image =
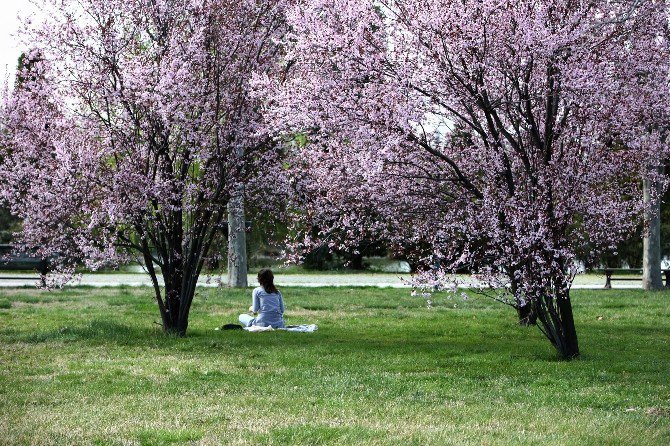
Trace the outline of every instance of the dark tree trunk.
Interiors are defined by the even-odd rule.
[[[563,343],[562,347],[559,351],[564,358],[571,359],[579,356],[579,351],[577,335],[573,315],[571,303],[568,290],[564,297],[559,297],[557,300],[557,304],[559,312],[559,316],[562,322],[563,330]]]
[[[181,243],[177,244],[178,248],[172,248],[164,249],[161,258],[169,260],[163,263],[160,271],[163,275],[164,287],[159,283],[155,260],[152,256],[147,243],[143,241],[145,266],[151,278],[161,317],[162,327],[166,333],[182,337],[186,334],[190,310],[195,293],[197,280],[203,264],[202,255],[196,255],[191,251],[181,249]],[[209,248],[205,247],[205,251]]]
[[[190,287],[180,290],[173,289],[169,291],[166,286],[166,299],[168,303],[165,314],[161,314],[163,321],[163,327],[165,332],[171,334],[182,337],[185,336],[188,325],[188,320],[192,301],[195,293],[195,289]]]
[[[529,326],[536,325],[537,315],[532,302],[520,299],[522,298],[518,294],[518,284],[513,278],[511,284],[511,289],[512,293],[515,298],[515,308],[516,308],[519,321],[519,324],[523,326]]]
[[[579,350],[576,329],[573,316],[571,303],[569,295],[569,290],[562,291],[555,289],[536,299],[535,306],[537,313],[537,319],[541,322],[538,326],[545,335],[555,347],[562,358],[570,360],[579,356]]]
[[[525,303],[525,305],[521,305],[517,302],[516,308],[520,325],[525,326],[529,326],[536,325],[537,317],[536,313],[531,303]]]
[[[165,333],[181,337],[185,336],[188,325],[188,320],[189,314],[188,310],[185,314],[181,314],[179,311],[174,314],[169,314],[166,322],[163,326]]]
[[[195,289],[194,282],[189,282],[182,280],[181,274],[171,275],[166,274],[164,277],[165,284],[163,297],[161,287],[159,286],[155,271],[151,267],[150,275],[154,284],[155,295],[158,305],[162,323],[163,330],[169,334],[181,337],[185,336],[188,325],[188,320],[191,306],[195,293]]]
[[[355,270],[362,270],[364,269],[363,260],[363,255],[359,253],[357,254],[352,254],[350,263],[350,267]]]

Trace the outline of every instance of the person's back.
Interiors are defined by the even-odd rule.
[[[258,314],[252,325],[265,326],[271,326],[274,328],[280,328],[284,326],[283,315],[284,311],[284,307],[282,295],[278,290],[273,293],[269,293],[262,287],[257,287],[252,294],[252,311]]]
[[[266,327],[270,326],[274,328],[284,328],[284,322],[283,318],[284,310],[284,304],[282,295],[276,287],[273,282],[274,277],[272,271],[268,269],[262,269],[258,275],[258,279],[261,286],[254,289],[252,293],[252,305],[249,310],[253,313],[257,313],[256,318],[249,314],[243,314],[239,316],[239,320],[244,326],[248,327],[253,325]]]

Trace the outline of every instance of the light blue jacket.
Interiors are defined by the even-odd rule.
[[[252,293],[252,311],[258,313],[257,317],[250,322],[248,326],[254,325],[261,326],[271,326],[274,328],[284,328],[284,322],[283,318],[284,308],[284,304],[282,296],[280,292],[274,293],[268,293],[261,287],[256,287]]]

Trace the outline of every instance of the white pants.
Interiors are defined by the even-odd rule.
[[[246,313],[242,314],[240,314],[238,319],[241,324],[246,327],[250,326],[255,318],[255,317]]]

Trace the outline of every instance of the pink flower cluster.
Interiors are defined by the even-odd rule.
[[[647,166],[661,163],[669,149],[664,137],[668,122],[668,9],[662,2],[552,1],[426,1],[307,0],[289,14],[292,32],[286,39],[288,77],[270,86],[272,128],[290,138],[301,134],[308,144],[294,144],[293,183],[296,216],[313,229],[310,237],[296,242],[303,248],[323,243],[353,248],[365,239],[385,240],[400,253],[446,273],[466,268],[479,274],[479,279],[495,287],[508,286],[522,299],[570,288],[575,257],[593,258],[625,237],[637,222],[641,209],[639,181]]]
[[[63,272],[81,261],[91,268],[116,264],[133,256],[173,277],[175,289],[190,289],[206,258],[212,256],[211,246],[222,233],[229,197],[239,184],[245,184],[248,199],[283,189],[281,178],[272,184],[257,179],[281,169],[276,144],[263,133],[260,98],[253,94],[255,76],[274,76],[282,70],[276,63],[280,48],[278,42],[285,33],[284,5],[281,1],[165,0],[46,0],[43,24],[26,24],[20,35],[27,50],[13,91],[7,91],[1,112],[0,159],[0,196],[24,222],[20,242],[46,256],[58,253]],[[269,200],[264,200],[254,206],[263,208]]]

